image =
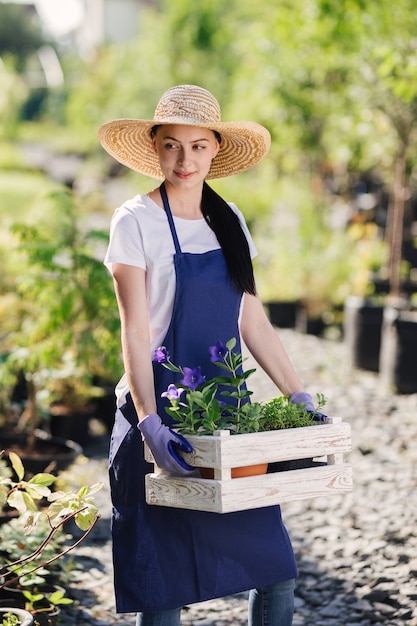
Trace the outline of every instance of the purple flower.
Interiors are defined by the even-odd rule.
[[[200,367],[193,368],[183,367],[184,378],[180,382],[188,387],[192,390],[195,390],[197,387],[205,382],[205,377],[202,375]]]
[[[226,356],[228,352],[227,348],[221,341],[217,341],[216,345],[214,346],[209,347],[209,351],[211,355],[211,359],[210,357],[211,362],[224,362]]]
[[[174,384],[170,384],[167,389],[167,391],[162,393],[160,397],[165,397],[169,399],[171,401],[177,401],[180,397],[184,390],[183,388],[177,388]]]
[[[163,363],[167,362],[168,358],[168,356],[167,349],[163,346],[161,346],[154,350],[154,354],[152,360],[153,361],[155,361],[159,363]]]

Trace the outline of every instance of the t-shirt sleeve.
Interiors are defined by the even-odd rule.
[[[255,245],[247,225],[244,217],[242,213],[234,203],[229,203],[234,212],[237,214],[243,230],[248,242],[250,253],[252,259],[257,256],[258,252]]]
[[[104,261],[104,265],[112,272],[112,263],[120,263],[146,269],[146,263],[144,251],[142,233],[138,221],[135,216],[134,211],[124,206],[115,210],[110,227],[110,237],[108,246]]]

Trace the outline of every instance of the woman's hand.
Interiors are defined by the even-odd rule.
[[[187,475],[197,470],[188,464],[180,455],[179,451],[190,453],[193,449],[190,443],[181,435],[175,432],[162,423],[161,418],[155,413],[148,415],[138,423],[138,427],[142,434],[144,440],[151,451],[156,464],[159,468],[176,474]]]
[[[291,394],[289,398],[290,402],[298,405],[302,405],[304,409],[310,413],[314,413],[314,419],[317,421],[323,421],[327,419],[327,415],[315,409],[312,396],[306,392],[299,391]]]

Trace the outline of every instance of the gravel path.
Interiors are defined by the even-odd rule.
[[[328,400],[326,408],[329,415],[340,415],[352,425],[353,449],[349,456],[354,472],[354,490],[352,494],[286,504],[281,507],[296,552],[300,575],[297,582],[294,626],[417,625],[417,395],[404,396],[394,395],[382,387],[376,374],[351,369],[345,343],[297,333],[283,328],[279,333],[308,391],[324,393]],[[69,591],[76,600],[76,608],[65,612],[60,626],[134,626],[135,615],[116,615],[114,608],[109,530],[110,508],[106,463],[108,436],[96,436],[74,469],[81,482],[105,481],[105,487],[97,496],[103,516],[89,539],[77,549],[76,558],[85,568],[78,581]],[[246,624],[246,593],[185,608],[182,622],[184,626],[238,626]],[[262,373],[257,371],[248,384],[254,390],[256,398],[265,400],[274,396],[274,387]]]

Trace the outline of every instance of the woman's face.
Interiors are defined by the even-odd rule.
[[[220,146],[212,130],[197,127],[178,125],[163,125],[158,128],[153,141],[154,148],[158,155],[162,171],[166,180],[175,186],[183,188],[190,188],[203,182],[209,171],[212,160],[218,153]]]

